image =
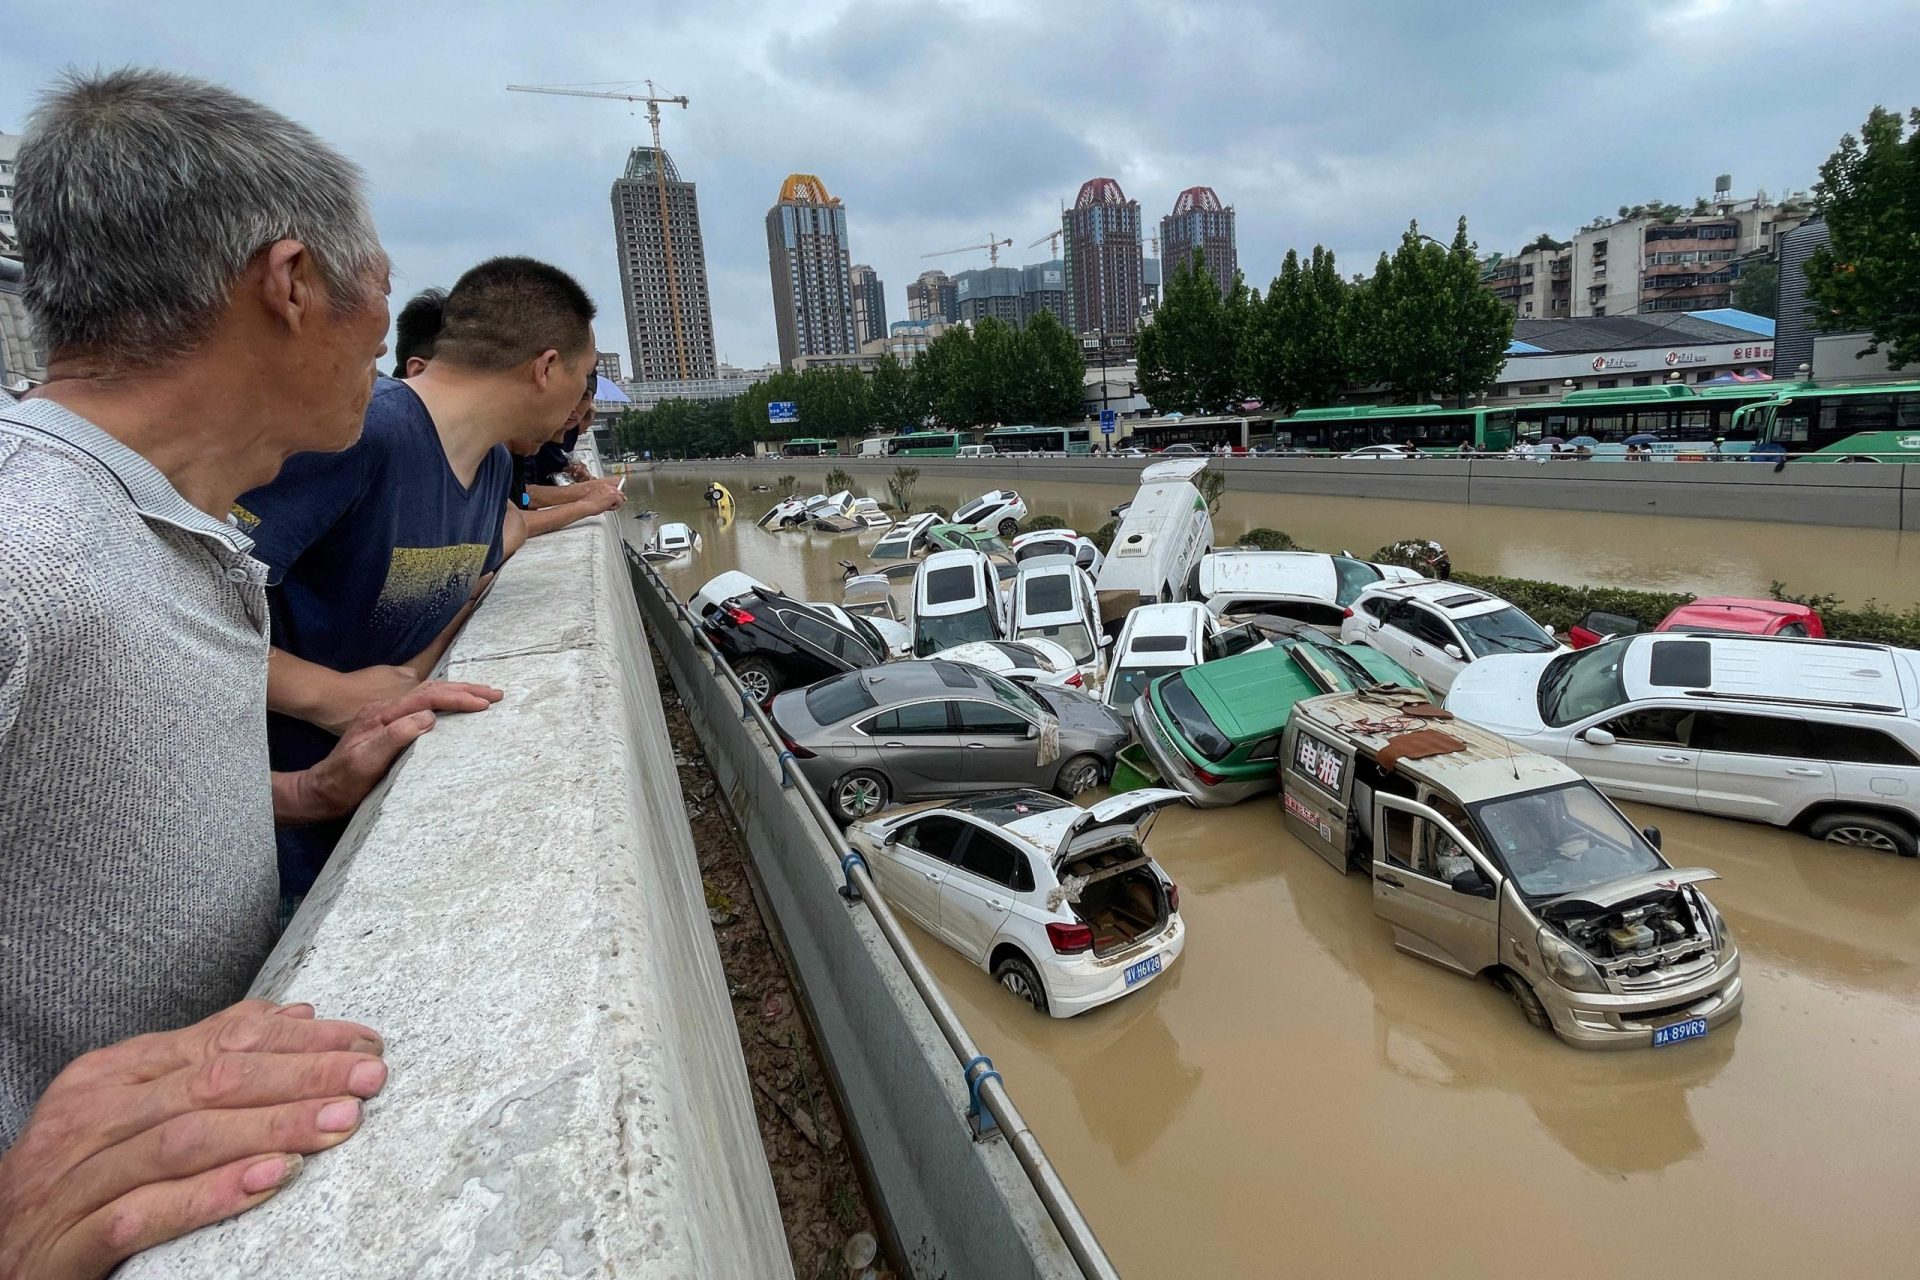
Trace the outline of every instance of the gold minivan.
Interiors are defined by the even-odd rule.
[[[1339,870],[1370,870],[1376,914],[1390,923],[1400,949],[1471,976],[1488,976],[1507,988],[1528,1020],[1576,1046],[1598,1048],[1661,1047],[1700,1037],[1736,1016],[1743,1000],[1738,950],[1723,920],[1697,885],[1718,875],[1704,868],[1675,869],[1661,856],[1658,828],[1639,830],[1598,790],[1560,761],[1516,749],[1492,732],[1435,713],[1422,692],[1379,689],[1330,694],[1295,703],[1279,756],[1286,829]]]

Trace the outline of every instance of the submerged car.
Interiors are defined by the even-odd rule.
[[[1861,642],[1668,633],[1616,638],[1590,648],[1549,656],[1495,656],[1472,664],[1460,673],[1446,699],[1447,709],[1535,751],[1561,759],[1613,797],[1802,830],[1819,840],[1911,857],[1920,852],[1920,652]]]
[[[1823,620],[1814,608],[1794,602],[1730,597],[1701,597],[1672,610],[1652,631],[1739,634],[1821,639],[1826,635]],[[1648,630],[1635,618],[1595,610],[1569,629],[1569,644],[1576,649],[1587,648],[1613,636],[1639,634]]]
[[[996,982],[1040,1012],[1063,1019],[1115,1000],[1165,972],[1185,946],[1177,886],[1144,850],[1153,814],[1183,797],[1171,790],[1136,791],[1083,808],[1051,795],[1028,790],[992,794],[858,823],[848,830],[849,843],[861,853],[889,903],[993,976]]]
[[[1437,696],[1444,696],[1460,670],[1476,660],[1500,654],[1548,654],[1566,651],[1550,632],[1507,601],[1476,589],[1449,582],[1426,581],[1400,584],[1380,584],[1364,589],[1354,600],[1340,629],[1343,642],[1366,644],[1388,654],[1415,675]]]
[[[775,697],[770,714],[801,773],[842,823],[870,816],[890,802],[935,798],[1027,786],[1046,788],[1068,797],[1100,784],[1110,773],[1114,757],[1128,737],[1125,727],[1099,704],[1072,689],[1020,685],[975,667],[944,661],[908,661],[858,671]]]
[[[1406,689],[1332,694],[1296,703],[1282,747],[1282,816],[1288,831],[1338,870],[1371,872],[1375,913],[1392,926],[1397,948],[1468,976],[1488,976],[1506,988],[1528,1020],[1576,1046],[1594,1048],[1662,1047],[1698,1038],[1739,1014],[1743,999],[1739,951],[1725,923],[1698,885],[1717,876],[1705,868],[1674,869],[1661,855],[1658,829],[1637,830],[1596,788],[1559,762],[1512,746],[1488,731],[1463,722],[1405,715],[1425,701],[1424,693]]]
[[[1388,684],[1417,687],[1419,681],[1385,655],[1367,647],[1299,637],[1278,638],[1271,647],[1195,666],[1154,680],[1132,710],[1132,724],[1152,770],[1142,770],[1149,780],[1180,788],[1200,807],[1222,807],[1277,789],[1281,738],[1295,702],[1325,693]]]
[[[1269,646],[1264,632],[1250,622],[1226,628],[1199,602],[1176,602],[1138,606],[1130,611],[1111,652],[1108,676],[1100,691],[1103,704],[1130,723],[1134,705],[1155,678],[1205,662]]]
[[[932,654],[932,659],[967,663],[1020,683],[1037,683],[1084,690],[1084,677],[1072,655],[1058,644],[1044,639],[970,642]]]
[[[707,635],[743,685],[762,703],[783,689],[888,661],[890,654],[887,642],[866,620],[844,614],[836,617],[763,586],[708,610],[702,622]]]
[[[1198,594],[1216,616],[1271,615],[1303,621],[1338,632],[1347,607],[1368,587],[1384,582],[1413,582],[1422,580],[1422,575],[1397,566],[1371,563],[1348,556],[1313,552],[1240,550],[1211,553],[1200,558],[1197,577]]]
[[[1092,540],[1068,528],[1040,530],[1020,535],[1012,539],[1011,550],[1017,562],[1023,565],[1038,558],[1050,563],[1054,557],[1062,558],[1097,578],[1105,557]]]
[[[1022,565],[1013,583],[1012,635],[1021,640],[1049,640],[1069,651],[1089,686],[1098,687],[1105,675],[1105,650],[1112,642],[1102,632],[1091,578],[1072,563],[1028,561]]]
[[[913,559],[928,549],[927,532],[940,521],[940,517],[931,511],[899,519],[875,545],[870,558],[877,563],[891,561],[904,561]]]
[[[657,554],[668,556],[687,555],[700,548],[700,536],[685,523],[669,522],[659,526],[647,549]]]
[[[993,490],[962,506],[954,513],[952,523],[984,532],[996,532],[1003,537],[1011,537],[1027,514],[1027,507],[1020,495],[1014,490]]]
[[[915,656],[924,657],[961,643],[1007,639],[1009,632],[1009,610],[992,562],[983,552],[965,550],[937,551],[919,563],[913,579],[912,609]]]

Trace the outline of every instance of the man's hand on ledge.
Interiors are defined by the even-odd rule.
[[[43,1094],[17,1141],[0,1160],[0,1280],[71,1280],[102,1276],[132,1254],[264,1203],[299,1172],[303,1156],[335,1147],[358,1130],[364,1099],[379,1093],[388,1076],[379,1035],[357,1023],[316,1019],[313,1007],[249,1000],[182,1030],[141,1036],[85,1054],[68,1065]]]
[[[277,825],[293,826],[322,821],[350,814],[386,773],[399,754],[434,725],[437,713],[482,712],[504,696],[501,690],[478,684],[430,680],[402,697],[368,706],[353,720],[328,756],[306,771],[274,774],[274,806]]]

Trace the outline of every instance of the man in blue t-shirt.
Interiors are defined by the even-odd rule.
[[[443,654],[480,583],[502,560],[502,522],[514,471],[508,443],[545,441],[566,421],[594,364],[593,304],[577,282],[557,268],[526,258],[497,258],[468,271],[445,298],[443,325],[426,368],[407,383],[382,378],[376,385],[359,442],[338,454],[300,454],[288,460],[274,483],[241,496],[235,514],[255,542],[254,554],[268,565],[273,647],[268,681],[269,745],[275,768],[300,769],[327,754],[336,735],[364,706],[405,693],[423,679]],[[295,897],[308,891],[344,823],[280,831],[282,893]]]

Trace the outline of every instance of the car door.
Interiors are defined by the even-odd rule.
[[[793,609],[777,610],[777,616],[795,642],[792,658],[796,680],[805,682],[851,669],[841,652],[842,637],[839,629],[819,617]],[[871,665],[870,661],[858,665]]]
[[[1689,810],[1697,808],[1696,782],[1698,754],[1693,744],[1698,715],[1704,714],[1695,706],[1649,702],[1624,710],[1616,708],[1575,727],[1566,742],[1565,762],[1614,798]],[[1588,737],[1595,728],[1604,732]]]
[[[1708,709],[1699,712],[1693,740],[1699,747],[1696,786],[1698,808],[1705,812],[1787,826],[1810,805],[1831,799],[1835,790],[1833,767],[1828,761],[1816,758],[1809,723],[1799,715],[1771,711],[1761,714]]]
[[[940,887],[942,932],[951,945],[976,964],[984,966],[993,940],[1009,915],[1015,893],[1032,893],[1034,882],[1028,854],[995,833],[976,827],[970,834],[957,867],[949,871]]]
[[[957,781],[962,774],[964,750],[951,716],[951,704],[941,699],[903,704],[876,715],[862,726],[879,750],[878,760],[888,779],[896,801],[954,795],[965,789]]]
[[[930,932],[941,934],[941,887],[954,868],[973,825],[954,815],[934,813],[895,827],[892,841],[885,846],[879,864],[880,888],[891,907],[905,913]]]
[[[1404,667],[1412,669],[1409,653],[1415,643],[1415,618],[1413,601],[1399,600],[1392,603],[1381,616],[1369,622],[1364,633],[1364,640],[1370,646],[1386,654]]]
[[[1478,974],[1498,962],[1500,874],[1457,825],[1434,807],[1384,792],[1375,792],[1373,887],[1375,913],[1392,925],[1398,947],[1464,974]],[[1471,867],[1486,897],[1463,891],[1441,875]]]
[[[1920,760],[1911,749],[1884,729],[1820,720],[1810,721],[1817,756],[1832,763],[1836,799],[1847,802],[1896,806],[1911,811],[1915,796],[1920,794]]]
[[[1454,677],[1465,661],[1446,652],[1448,646],[1460,647],[1458,637],[1446,619],[1425,605],[1413,602],[1404,602],[1411,608],[1410,625],[1412,641],[1407,650],[1408,656],[1403,664],[1426,683],[1435,693],[1443,696],[1450,688]]]
[[[958,770],[967,791],[995,790],[1000,788],[1050,785],[1056,762],[1051,762],[1043,769],[1038,763],[1037,727],[1017,711],[997,701],[968,698],[954,701],[963,759]]]

